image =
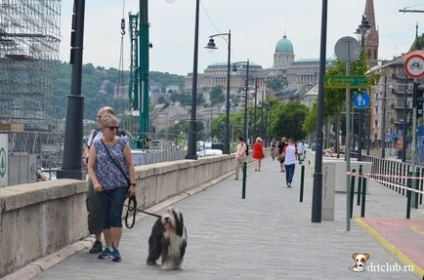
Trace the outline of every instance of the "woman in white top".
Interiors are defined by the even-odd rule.
[[[293,141],[293,139],[289,138],[288,141],[287,145],[284,149],[283,152],[285,155],[284,164],[286,172],[286,181],[287,187],[291,188],[292,181],[295,169],[296,159],[297,153],[297,149]]]

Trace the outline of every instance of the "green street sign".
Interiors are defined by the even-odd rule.
[[[364,76],[325,76],[325,80],[324,83],[325,87],[330,88],[363,88],[367,87],[368,83],[367,78]]]

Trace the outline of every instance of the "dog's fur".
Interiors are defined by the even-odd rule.
[[[367,261],[370,257],[370,254],[368,253],[361,254],[357,253],[353,253],[355,254],[352,254],[352,258],[355,262],[355,264],[352,268],[353,271],[360,272],[365,271],[365,265]]]
[[[173,208],[170,208],[154,223],[151,234],[149,238],[149,254],[147,260],[147,264],[151,265],[155,265],[160,256],[161,258],[162,269],[168,270],[173,269],[183,269],[182,265],[187,243],[187,231],[184,222],[182,213]]]

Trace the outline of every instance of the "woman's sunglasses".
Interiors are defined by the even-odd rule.
[[[106,126],[108,127],[110,131],[117,130],[119,130],[119,126]]]

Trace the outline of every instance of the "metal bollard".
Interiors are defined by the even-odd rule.
[[[420,181],[416,178],[419,177],[419,169],[417,166],[414,174],[414,178],[415,177],[413,180],[415,181],[413,185],[417,191],[419,190],[419,185],[418,187],[419,182]],[[415,199],[414,203],[415,201],[415,209],[418,209],[419,199],[419,193],[417,192],[414,192]]]
[[[300,192],[300,200],[298,201],[303,202],[304,185],[305,168],[305,167],[303,164],[301,167],[301,175]]]
[[[423,181],[420,177],[419,182],[419,190],[421,191],[419,195],[419,204],[422,204],[423,202],[423,193],[422,195],[423,189]],[[424,169],[423,170],[422,168],[420,173],[422,177],[424,174]]]
[[[406,218],[409,219],[410,217],[411,200],[411,192],[409,189],[406,191],[407,199],[407,205]],[[408,178],[407,181],[407,187],[411,187],[412,182],[410,178]],[[412,174],[412,172],[409,172],[410,177]]]
[[[362,165],[359,165],[358,182],[357,200],[357,206],[361,205],[360,204],[361,195],[362,181]]]
[[[351,176],[351,180],[350,197],[350,218],[352,218],[353,214],[353,207],[354,197],[355,181],[355,177],[356,169],[353,169],[352,171],[353,175]]]
[[[242,199],[245,199],[246,191],[246,185],[247,169],[247,164],[245,161],[243,164],[243,174],[242,191]]]
[[[363,178],[363,182],[362,197],[361,212],[361,216],[362,218],[365,217],[365,212],[366,196],[366,191],[367,179],[365,178]]]

